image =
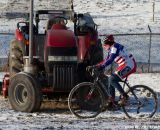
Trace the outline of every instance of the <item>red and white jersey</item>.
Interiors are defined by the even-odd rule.
[[[122,78],[123,78],[136,71],[136,66],[137,68],[136,63],[134,57],[132,56],[133,55],[128,53],[126,48],[122,45],[118,43],[114,43],[110,48],[108,51],[109,51],[108,54],[107,58],[105,58],[105,60],[99,64],[102,68],[103,68],[111,64],[113,61],[118,64],[118,69],[117,67],[115,73],[119,74]]]
[[[128,66],[132,68],[134,67],[134,59],[132,55],[133,54],[128,54],[127,49],[125,47],[121,50],[120,50],[118,55],[115,59],[114,61],[120,66],[125,66],[123,65]]]
[[[126,48],[124,46],[123,49],[119,51],[119,53],[115,59],[114,60],[116,64],[117,62],[118,66],[116,69],[115,73],[119,74],[121,78],[124,78],[128,76],[132,73],[136,72],[136,70],[137,66],[134,58],[133,55],[128,53]],[[120,73],[123,69],[124,71],[124,68],[126,72]],[[129,68],[128,70],[125,68]]]

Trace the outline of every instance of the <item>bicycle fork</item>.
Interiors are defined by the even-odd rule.
[[[89,100],[90,100],[90,99],[92,96],[93,92],[95,88],[96,87],[92,87],[88,94],[87,93],[86,99]]]

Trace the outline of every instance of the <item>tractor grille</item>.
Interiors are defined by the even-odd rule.
[[[67,92],[71,90],[75,84],[75,69],[74,65],[54,65],[53,68],[53,86],[55,91],[63,91]]]

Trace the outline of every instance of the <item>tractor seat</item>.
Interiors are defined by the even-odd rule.
[[[53,24],[51,28],[51,30],[55,29],[60,30],[67,30],[67,27],[64,25],[57,23],[58,24]]]

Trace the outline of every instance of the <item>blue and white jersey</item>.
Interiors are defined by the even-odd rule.
[[[123,66],[128,66],[132,68],[134,67],[134,62],[136,62],[132,60],[134,59],[133,56],[130,54],[128,54],[127,49],[122,45],[118,43],[114,43],[110,48],[108,51],[108,55],[106,59],[103,59],[105,60],[101,63],[100,64],[101,67],[103,68],[111,64],[113,61],[118,64],[119,68],[121,66],[125,67]]]

